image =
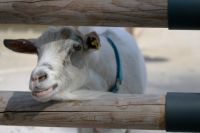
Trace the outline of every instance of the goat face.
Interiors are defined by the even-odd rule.
[[[81,33],[74,29],[70,27],[65,27],[61,28],[52,28],[47,31],[41,35],[38,39],[28,39],[30,40],[22,39],[12,40],[8,39],[4,40],[4,45],[8,48],[16,52],[29,53],[36,53],[38,57],[38,62],[36,67],[32,72],[30,79],[29,87],[31,91],[34,98],[40,101],[47,101],[53,99],[59,95],[62,95],[62,91],[67,91],[69,92],[79,88],[82,84],[81,83],[84,79],[84,73],[86,73],[85,69],[87,65],[86,59],[89,49],[97,49],[100,44],[98,36],[95,32],[90,33],[86,35],[82,35]],[[82,81],[77,81],[77,77],[79,79],[82,73]]]

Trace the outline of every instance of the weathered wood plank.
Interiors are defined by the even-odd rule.
[[[144,129],[165,129],[165,96],[149,95],[143,95],[115,94],[92,100],[78,101],[71,101],[59,102],[53,101],[45,103],[41,103],[34,100],[28,92],[0,92],[0,125],[8,125],[31,126],[48,126],[71,127],[84,127],[119,128]]]
[[[113,26],[125,26],[156,27],[167,27],[167,0],[13,0],[0,0],[0,23],[31,24],[69,25],[84,25]]]

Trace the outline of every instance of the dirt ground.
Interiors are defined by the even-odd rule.
[[[145,28],[147,29],[136,28],[134,32],[139,45],[146,60],[147,69],[148,73],[148,88],[147,93],[160,94],[164,94],[167,92],[172,92],[176,91],[181,92],[200,92],[200,68],[199,70],[200,62],[200,31],[170,31],[167,29],[157,29]],[[31,26],[0,25],[0,90],[30,91],[28,89],[29,76],[32,70],[36,64],[36,56],[32,55],[17,54],[10,51],[6,49],[2,46],[2,40],[6,38],[29,38],[36,37],[47,27],[37,26]],[[0,126],[0,132],[5,133],[26,133],[27,131],[31,133],[43,133],[47,132],[54,133],[76,133],[76,129],[70,128],[50,128],[28,127],[16,127]],[[166,131],[134,131],[137,133],[163,133]]]

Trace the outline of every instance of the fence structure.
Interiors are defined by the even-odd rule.
[[[17,0],[13,1],[7,0],[0,0],[0,23],[21,24],[29,24],[68,25],[75,26],[79,25],[86,26],[113,26],[136,27],[168,27],[171,29],[200,29],[200,0],[22,0]]]
[[[34,100],[29,92],[6,92],[2,91],[0,94],[0,125],[9,125],[28,126],[73,127],[96,128],[115,128],[138,129],[155,130],[178,131],[192,131],[199,132],[200,130],[199,126],[200,114],[200,94],[190,93],[168,93],[167,96],[163,95],[144,95],[116,94],[109,94],[104,96],[97,99],[90,100],[70,101],[60,102],[52,101],[45,103],[41,103]]]
[[[200,131],[200,94],[187,93],[168,93],[167,96],[149,95],[128,95],[117,94],[109,95],[99,99],[88,100],[84,101],[51,102],[45,103],[40,103],[34,100],[28,92],[0,92],[0,125],[7,125],[40,126],[84,127],[115,128],[148,129],[160,130],[165,129],[168,131]],[[200,29],[200,0],[55,0],[17,0],[13,1],[7,0],[0,0],[0,23],[3,24],[11,23],[20,24],[34,24],[57,25],[87,25],[110,26],[128,26],[151,27],[164,27],[175,28],[196,29]]]
[[[113,128],[150,129],[160,130],[161,129],[165,129],[165,96],[149,95],[138,95],[112,94],[98,99],[77,101],[73,101],[59,102],[53,101],[45,103],[41,103],[34,100],[31,95],[27,92],[0,92],[0,124],[3,125],[36,126],[49,126],[72,127],[90,127]]]

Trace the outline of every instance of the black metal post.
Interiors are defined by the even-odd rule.
[[[166,99],[166,131],[175,132],[200,132],[200,93],[168,93]]]
[[[169,29],[189,29],[193,30],[196,29],[200,29],[200,0],[168,0],[168,23]]]

